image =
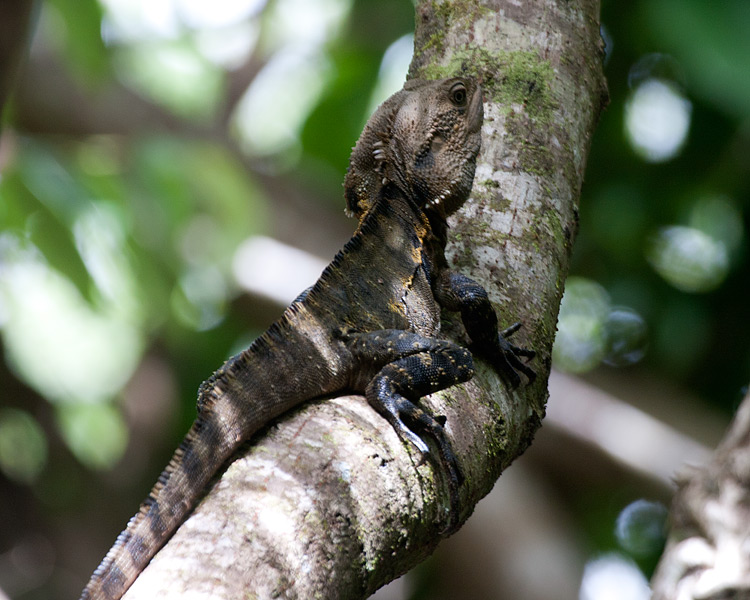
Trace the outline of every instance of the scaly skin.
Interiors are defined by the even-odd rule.
[[[361,220],[356,233],[326,269],[316,284],[292,304],[275,324],[242,353],[230,360],[200,387],[196,421],[148,497],[99,566],[83,592],[81,600],[118,600],[194,507],[209,481],[245,440],[273,419],[312,398],[346,392],[360,394],[427,458],[430,448],[421,435],[433,439],[449,484],[451,507],[450,530],[458,520],[458,490],[463,477],[440,418],[434,418],[416,405],[420,397],[469,379],[474,375],[471,352],[449,341],[439,339],[441,307],[458,311],[475,348],[484,354],[511,385],[519,385],[518,370],[532,380],[535,374],[519,357],[532,357],[534,353],[509,344],[497,330],[497,319],[484,290],[469,278],[449,271],[443,254],[447,229],[445,217],[462,205],[471,190],[482,121],[481,89],[472,79],[459,78],[433,82],[411,81],[378,109],[368,123],[353,152],[345,184],[347,209]]]

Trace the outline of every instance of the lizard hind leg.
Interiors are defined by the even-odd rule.
[[[473,376],[473,363],[470,351],[449,342],[435,341],[434,350],[420,352],[397,359],[385,365],[368,384],[365,394],[369,404],[390,423],[401,438],[415,447],[421,456],[420,464],[431,455],[428,445],[420,434],[427,434],[435,442],[441,462],[448,477],[450,496],[450,518],[447,530],[454,529],[459,519],[459,488],[464,479],[451,444],[444,430],[445,417],[433,417],[415,403],[420,397],[468,380]]]

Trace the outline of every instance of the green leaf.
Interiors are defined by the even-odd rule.
[[[187,38],[178,40],[170,40],[134,45],[124,49],[118,54],[119,71],[128,85],[182,117],[197,119],[208,119],[214,112],[222,95],[224,75],[220,69],[202,56]]]
[[[47,443],[45,435],[41,427],[31,415],[24,411],[12,408],[1,408],[0,413],[0,470],[8,477],[18,482],[27,484],[33,482],[38,476],[46,464],[47,456]]]
[[[0,229],[7,232],[13,231],[19,239],[28,239],[40,250],[49,264],[64,273],[84,296],[89,295],[91,279],[76,249],[71,230],[74,216],[84,205],[80,200],[81,192],[55,162],[41,149],[26,145],[18,156],[18,163],[15,169],[9,169],[0,180]]]
[[[362,128],[364,114],[370,99],[370,94],[352,95],[351,90],[371,89],[376,79],[382,54],[380,49],[355,49],[349,48],[336,51],[331,57],[334,63],[335,78],[325,91],[317,107],[313,110],[303,128],[301,137],[305,153],[309,156],[325,161],[340,173],[344,173],[348,162],[350,150],[356,141]]]
[[[83,464],[93,469],[108,469],[122,456],[127,444],[128,432],[123,418],[119,411],[110,404],[67,404],[58,407],[58,421],[61,432],[66,443],[73,453]]]
[[[147,229],[142,233],[178,259],[177,267],[183,260],[192,258],[203,263],[213,261],[227,265],[237,245],[248,235],[264,231],[267,226],[266,199],[244,169],[230,153],[220,146],[209,143],[198,143],[164,137],[146,140],[135,150],[136,172],[140,181],[141,195],[133,198],[136,203],[136,227]]]
[[[101,37],[102,8],[96,0],[48,0],[49,4],[57,9],[64,25],[63,36],[65,56],[72,72],[84,80],[103,79],[110,69],[110,65],[108,53]]]

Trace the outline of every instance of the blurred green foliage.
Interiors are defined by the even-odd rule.
[[[31,415],[24,411],[11,408],[0,408],[0,469],[10,479],[23,483],[33,482],[43,468],[46,461],[47,445],[44,432]]]
[[[612,102],[603,116],[592,147],[581,206],[581,232],[574,251],[573,273],[594,280],[605,288],[613,304],[630,307],[644,318],[648,328],[648,348],[642,363],[651,370],[698,392],[707,400],[730,411],[739,401],[741,388],[747,383],[750,364],[750,329],[744,314],[743,287],[748,278],[747,237],[749,184],[747,151],[750,136],[745,124],[750,108],[746,92],[747,78],[742,75],[750,65],[750,47],[733,24],[749,23],[746,3],[736,1],[709,8],[704,2],[636,3],[632,15],[613,2],[603,2],[602,20],[608,45],[606,69]],[[624,121],[627,104],[640,83],[651,80],[664,81],[690,102],[690,121],[686,139],[676,155],[661,162],[646,162],[629,143]]]
[[[0,305],[4,389],[0,401],[0,472],[27,486],[43,505],[78,514],[79,526],[92,518],[80,516],[90,496],[81,490],[100,484],[111,498],[113,484],[89,472],[115,468],[128,448],[135,418],[124,400],[127,387],[154,354],[162,358],[175,382],[182,415],[162,437],[153,468],[158,470],[193,416],[193,399],[198,383],[265,325],[239,289],[231,272],[235,249],[249,236],[271,232],[274,214],[290,215],[286,189],[295,188],[322,214],[342,210],[341,185],[348,154],[374,102],[393,92],[383,82],[395,79],[382,59],[388,47],[413,29],[413,4],[405,0],[289,0],[240,2],[239,18],[203,26],[190,2],[161,3],[161,14],[143,2],[48,0],[42,6],[27,71],[45,76],[61,75],[58,100],[22,83],[6,117],[0,152]],[[708,4],[699,0],[605,2],[602,11],[611,104],[603,115],[591,151],[581,205],[581,224],[554,357],[557,367],[582,373],[604,364],[643,369],[698,393],[707,403],[730,412],[750,371],[750,324],[746,316],[747,240],[750,188],[750,36],[750,5],[744,0]],[[671,150],[651,155],[636,148],[627,124],[632,117],[653,134],[652,119],[668,121],[676,110],[634,104],[635,93],[656,80],[673,107],[683,107],[688,129]],[[150,477],[132,478],[122,506],[136,505]],[[121,517],[95,520],[104,532],[92,547],[106,543]],[[607,540],[592,542],[595,547],[617,548],[611,513]],[[247,139],[248,130],[268,137]]]

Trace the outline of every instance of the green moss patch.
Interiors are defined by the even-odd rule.
[[[511,103],[523,105],[528,116],[538,121],[545,122],[549,120],[550,113],[556,106],[551,90],[551,84],[554,72],[548,60],[542,59],[536,51],[497,52],[493,53],[483,48],[468,48],[454,52],[447,64],[428,64],[421,69],[420,76],[427,79],[436,79],[464,74],[476,77],[480,79],[487,94],[497,103],[510,108]]]

